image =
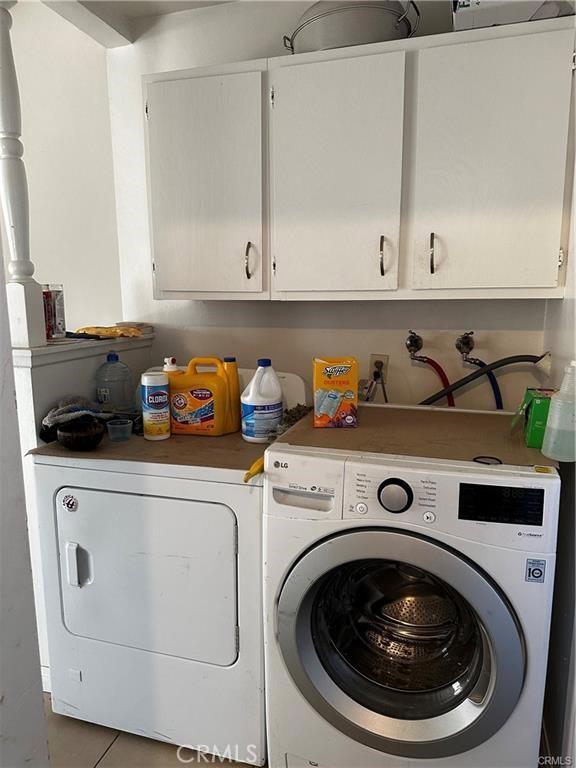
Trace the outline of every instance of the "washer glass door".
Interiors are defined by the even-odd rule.
[[[460,554],[430,539],[398,530],[362,529],[335,536],[318,544],[296,563],[281,589],[278,606],[278,638],[285,661],[299,689],[323,717],[352,738],[385,752],[410,757],[438,757],[458,754],[483,742],[501,727],[514,708],[522,690],[525,668],[524,644],[518,622],[506,598],[484,573]]]
[[[487,660],[483,651],[483,635],[474,613],[458,593],[445,583],[416,567],[387,560],[358,561],[336,568],[325,576],[314,600],[312,611],[312,636],[318,656],[333,679],[356,700],[376,712],[396,718],[413,719],[434,717],[452,709],[472,693]],[[482,682],[485,689],[489,678],[485,674]]]

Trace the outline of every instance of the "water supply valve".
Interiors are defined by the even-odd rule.
[[[470,354],[474,348],[475,344],[473,337],[474,331],[469,331],[464,333],[457,337],[455,344],[456,349],[462,356],[465,361],[469,358]]]
[[[411,358],[415,358],[418,352],[422,349],[423,345],[423,338],[411,329],[405,343]]]

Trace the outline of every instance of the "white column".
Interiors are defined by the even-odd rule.
[[[10,37],[11,17],[6,7],[0,7],[0,203],[3,223],[9,250],[8,270],[10,277],[6,290],[12,345],[16,347],[32,347],[46,345],[41,286],[33,279],[34,265],[30,259],[28,193],[25,167],[22,159],[21,124],[19,94]]]
[[[21,455],[17,423],[11,348],[7,319],[6,294],[4,284],[0,280],[0,767],[5,768],[48,768],[48,752],[43,707],[43,697],[28,539]]]
[[[48,768],[49,764],[30,561],[21,455],[17,419],[7,296],[10,302],[12,341],[22,346],[45,342],[41,288],[32,278],[34,268],[29,259],[27,190],[24,166],[21,158],[19,101],[9,35],[11,16],[0,6],[0,199],[9,248],[11,281],[7,287],[0,280],[0,766],[28,766],[32,768]],[[0,251],[0,272],[4,264]]]

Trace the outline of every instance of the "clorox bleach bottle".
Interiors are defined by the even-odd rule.
[[[251,381],[242,394],[241,399],[242,437],[247,441],[258,443],[266,443],[276,435],[276,429],[281,421],[283,413],[282,390],[280,382],[268,358],[263,358],[257,360],[258,368]]]

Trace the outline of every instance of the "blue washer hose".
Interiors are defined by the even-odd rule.
[[[486,375],[490,382],[492,388],[497,410],[503,410],[503,401],[501,391],[495,375],[492,370],[488,370]],[[467,358],[466,362],[468,362],[481,368],[485,368],[487,364],[478,358]]]

